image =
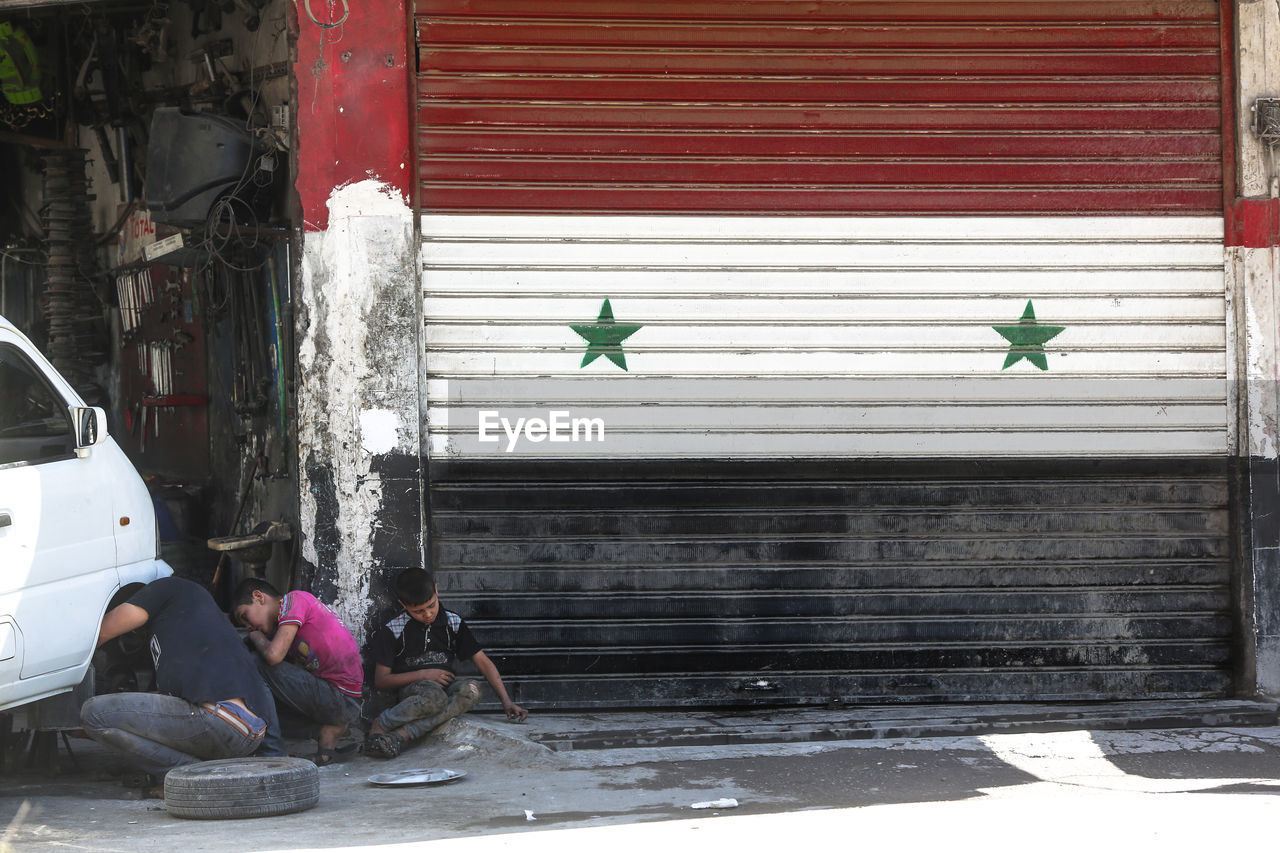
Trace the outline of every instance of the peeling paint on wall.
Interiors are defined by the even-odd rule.
[[[416,458],[418,453],[416,284],[411,210],[399,191],[374,179],[335,188],[330,196],[328,229],[305,234],[298,299],[299,378],[298,397],[299,455],[306,463],[300,490],[303,556],[315,566],[316,587],[333,591],[334,609],[356,636],[364,636],[370,614],[370,577],[382,563],[371,544],[385,509],[382,475],[373,469],[374,456],[396,451]]]
[[[1267,459],[1277,459],[1280,433],[1276,380],[1277,376],[1277,347],[1275,275],[1271,249],[1239,249],[1234,250],[1243,273],[1244,331],[1246,345],[1242,372],[1247,391],[1247,441],[1244,446],[1250,456]]]

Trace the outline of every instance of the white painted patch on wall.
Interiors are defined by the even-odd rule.
[[[347,184],[335,188],[327,202],[330,213],[330,234],[338,224],[337,220],[369,216],[387,216],[411,222],[407,204],[398,189],[374,178]]]
[[[304,557],[316,565],[321,562],[317,547],[317,532],[327,538],[326,560],[335,561],[337,595],[332,607],[349,628],[362,633],[368,613],[370,571],[373,565],[372,540],[384,497],[379,476],[370,470],[371,454],[403,449],[417,453],[417,357],[410,350],[403,359],[379,358],[403,344],[384,325],[380,312],[403,297],[400,287],[414,288],[412,212],[398,190],[377,180],[366,180],[333,189],[329,202],[329,229],[304,235],[299,295],[299,458],[304,472],[300,491]],[[336,531],[316,531],[318,497],[327,500],[330,477],[336,503]],[[321,487],[305,470],[310,460],[331,470]],[[413,415],[399,418],[393,408],[401,400]],[[321,516],[333,515],[334,507],[324,507]]]
[[[361,444],[366,453],[377,455],[391,452],[399,446],[398,433],[401,421],[398,415],[393,411],[382,409],[361,411],[360,416]]]

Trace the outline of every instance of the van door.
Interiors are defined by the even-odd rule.
[[[47,377],[16,335],[0,328],[0,624],[9,623],[18,643],[22,679],[82,664],[94,647],[102,606],[118,583],[110,490],[102,463],[93,453],[78,459],[75,450],[75,437],[68,407],[79,402],[67,399]],[[0,674],[13,667],[13,659],[0,664]]]

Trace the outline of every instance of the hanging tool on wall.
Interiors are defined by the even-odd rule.
[[[121,54],[118,49],[118,32],[105,16],[94,19],[93,40],[77,75],[73,91],[77,120],[91,127],[98,143],[99,155],[112,183],[118,185],[120,201],[132,202],[135,195],[132,167],[131,143],[126,124],[133,112],[128,103]],[[91,80],[101,87],[100,91],[90,90]]]
[[[270,318],[272,336],[271,343],[271,357],[274,370],[274,380],[276,387],[276,399],[280,445],[282,454],[282,471],[288,471],[287,452],[288,421],[287,417],[285,367],[286,354],[281,300],[278,286],[279,272],[277,264],[280,249],[288,250],[282,243],[272,255],[271,261],[266,268],[271,293]]]
[[[254,444],[253,440],[246,447],[247,472],[227,536],[234,536],[238,530],[241,518],[254,481],[265,459],[259,454],[254,454]],[[216,590],[222,574],[224,564],[227,558],[227,551],[221,551],[210,586],[212,590]]]

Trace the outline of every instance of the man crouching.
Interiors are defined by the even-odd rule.
[[[130,631],[146,626],[148,647],[155,668],[158,693],[127,692],[94,696],[81,707],[81,723],[90,738],[125,755],[133,764],[155,777],[155,785],[174,767],[214,759],[283,754],[274,702],[247,649],[205,588],[185,579],[167,577],[151,582],[103,617],[97,642],[99,646]]]

